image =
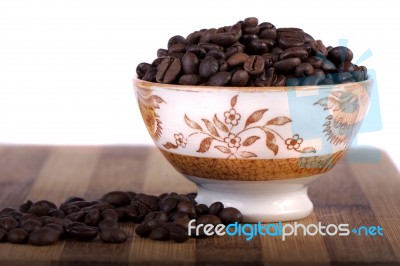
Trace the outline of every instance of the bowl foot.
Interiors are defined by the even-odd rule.
[[[309,198],[307,193],[308,185],[321,175],[317,175],[309,177],[283,180],[263,181],[228,181],[214,180],[185,175],[186,177],[198,186],[198,194],[196,198],[197,202],[209,205],[214,202],[219,201],[223,203],[225,207],[234,207],[240,210],[243,214],[244,222],[275,222],[296,220],[307,217],[313,211],[313,205]]]

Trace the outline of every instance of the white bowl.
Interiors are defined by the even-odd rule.
[[[306,217],[312,212],[313,206],[307,195],[308,185],[315,179],[331,169],[341,157],[356,134],[367,111],[369,104],[369,97],[373,80],[335,85],[289,87],[220,87],[171,85],[135,80],[134,85],[141,113],[150,134],[158,148],[173,166],[181,173],[196,184],[199,189],[196,201],[207,204],[220,200],[226,206],[233,206],[242,211],[246,222],[269,222],[294,220]]]

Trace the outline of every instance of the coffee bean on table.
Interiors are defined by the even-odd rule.
[[[228,208],[224,208],[219,214],[219,217],[221,220],[225,225],[237,222],[240,223],[242,222],[243,217],[240,211],[235,208],[231,207],[226,207]]]
[[[10,231],[10,230],[15,228],[19,226],[19,224],[15,219],[5,216],[7,217],[1,217],[0,220],[0,229],[4,229],[6,231]]]
[[[44,227],[43,227],[34,231],[29,235],[29,239],[28,240],[29,244],[36,246],[42,246],[51,245],[55,243],[59,240],[59,232],[56,231],[50,228]]]
[[[209,207],[209,214],[218,216],[220,212],[221,212],[224,207],[223,203],[219,202],[216,202],[212,203]]]
[[[118,228],[104,228],[100,233],[100,237],[103,242],[110,243],[121,243],[126,242],[127,238],[127,237],[126,233],[122,230]]]
[[[23,229],[21,228],[13,228],[15,229],[11,229],[7,234],[7,241],[11,243],[20,244],[25,243],[29,235],[29,233]]]
[[[150,238],[153,240],[168,240],[170,237],[169,231],[166,229],[162,227],[157,227],[159,228],[155,228],[150,232],[149,237]]]
[[[118,228],[118,222],[116,220],[106,219],[104,220],[103,220],[98,224],[98,228],[100,231],[106,228]]]
[[[29,233],[41,227],[41,223],[39,221],[30,219],[25,221],[21,223],[20,222],[20,227]]]
[[[112,191],[102,196],[101,201],[106,202],[114,206],[119,206],[126,205],[130,204],[131,199],[128,193],[121,191]]]
[[[106,209],[108,210],[104,210],[101,214],[101,215],[103,218],[104,219],[108,219],[118,221],[118,213],[113,209]]]
[[[79,241],[90,241],[97,237],[98,233],[98,229],[96,227],[84,226],[74,226],[67,229],[67,233],[72,237]]]
[[[6,240],[7,236],[7,232],[5,230],[0,228],[0,243]]]

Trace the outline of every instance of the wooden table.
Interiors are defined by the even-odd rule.
[[[143,239],[134,234],[134,224],[126,224],[122,227],[130,235],[126,244],[102,244],[98,240],[90,243],[70,242],[63,242],[47,247],[38,247],[0,243],[0,265],[114,265],[169,265],[173,264],[226,265],[297,265],[302,264],[341,265],[355,263],[400,265],[400,174],[383,152],[381,161],[368,164],[350,163],[343,159],[329,174],[314,183],[310,188],[309,193],[315,205],[314,214],[298,222],[306,224],[321,222],[325,224],[349,223],[353,227],[379,225],[384,228],[384,236],[358,236],[351,234],[345,237],[335,236],[305,236],[289,237],[285,242],[277,237],[257,237],[247,242],[244,237],[215,237],[207,239],[190,239],[187,243],[159,242]],[[185,192],[195,192],[195,187],[174,170],[155,148],[136,146],[81,147],[35,146],[0,146],[0,209],[8,206],[15,207],[27,199],[35,200],[46,199],[59,203],[71,195],[83,196],[88,199],[94,199],[111,190],[131,190],[157,194],[168,191]],[[369,150],[356,150],[352,152],[364,156]]]

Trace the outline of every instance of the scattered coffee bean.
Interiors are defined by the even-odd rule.
[[[101,199],[101,201],[106,202],[114,206],[118,206],[127,205],[129,204],[131,200],[129,194],[125,192],[119,191],[113,191],[104,195]]]
[[[220,212],[221,212],[224,207],[223,203],[219,202],[215,202],[209,206],[209,214],[218,216]]]
[[[38,229],[34,231],[29,235],[29,239],[28,241],[31,245],[38,246],[42,246],[51,245],[55,243],[59,240],[59,234],[57,231],[53,230],[50,228],[43,227]]]
[[[10,231],[10,230],[18,227],[19,225],[19,224],[16,220],[11,217],[4,216],[6,217],[0,217],[0,229],[4,229],[6,231]]]
[[[100,234],[100,237],[103,242],[110,243],[122,243],[126,241],[127,240],[127,236],[125,232],[122,230],[118,228],[106,228],[102,230]]]
[[[67,233],[72,237],[79,241],[90,241],[97,237],[98,233],[98,229],[96,227],[84,226],[74,226],[67,229]]]
[[[29,233],[23,229],[21,228],[14,228],[9,231],[7,235],[7,241],[11,243],[18,244],[20,244],[25,243],[29,235]]]
[[[240,223],[242,222],[243,217],[240,211],[235,208],[231,207],[226,207],[228,208],[224,208],[219,214],[219,217],[221,220],[225,225],[237,222]]]

